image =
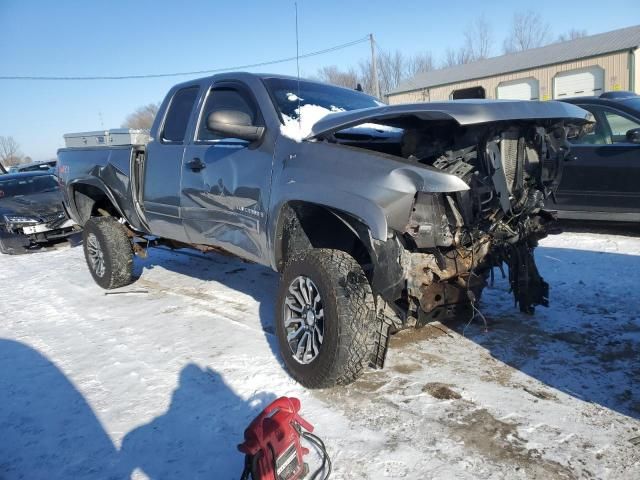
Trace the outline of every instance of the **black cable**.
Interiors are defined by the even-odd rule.
[[[260,67],[293,61],[302,58],[307,58],[331,52],[369,41],[369,36],[363,38],[331,47],[297,56],[268,61],[245,65],[215,69],[184,72],[154,74],[132,75],[104,76],[24,76],[8,75],[0,76],[0,80],[25,80],[48,81],[68,81],[91,80],[113,80],[136,79],[159,78],[194,75],[200,75],[216,73]]]
[[[327,471],[325,475],[321,480],[327,480],[330,476],[332,470],[332,466],[330,458],[327,452],[326,447],[323,441],[317,436],[309,432],[303,432],[302,435],[305,439],[311,443],[317,448],[318,448],[323,455],[322,465],[309,477],[309,480],[314,480],[324,471],[326,465]]]

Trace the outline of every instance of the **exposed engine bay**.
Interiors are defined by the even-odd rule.
[[[469,186],[469,190],[450,193],[418,193],[405,231],[398,233],[400,260],[406,281],[406,288],[396,303],[419,323],[453,315],[462,307],[474,306],[496,267],[504,272],[503,265],[507,264],[509,280],[516,304],[522,312],[533,314],[537,305],[548,306],[549,287],[538,272],[533,253],[539,239],[558,231],[553,213],[544,210],[544,199],[553,193],[560,181],[563,163],[568,153],[567,130],[563,122],[521,122],[493,123],[462,127],[452,122],[433,122],[402,125],[403,131],[394,144],[387,139],[361,138],[357,140],[355,135],[335,135],[336,141],[400,156],[459,177]]]

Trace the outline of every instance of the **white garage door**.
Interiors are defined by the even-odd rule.
[[[593,67],[585,70],[564,72],[557,75],[554,79],[554,98],[558,99],[585,96],[598,96],[604,92],[604,70],[599,67]]]
[[[538,100],[539,96],[539,84],[538,80],[531,78],[525,79],[500,83],[497,89],[497,99],[503,99],[528,100]]]

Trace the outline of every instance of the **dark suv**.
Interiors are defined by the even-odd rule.
[[[594,115],[596,122],[591,132],[572,140],[572,160],[565,163],[562,179],[556,194],[556,201],[549,206],[558,209],[559,218],[640,222],[640,96],[630,92],[607,92],[598,97],[583,97],[561,100],[578,106],[589,111]]]

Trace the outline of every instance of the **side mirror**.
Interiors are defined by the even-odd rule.
[[[640,144],[640,128],[637,128],[629,130],[626,133],[626,138],[629,143],[631,143]]]
[[[235,138],[252,142],[256,141],[261,139],[264,133],[264,127],[252,125],[251,117],[244,112],[233,110],[218,110],[210,113],[207,118],[207,129],[215,134],[231,138]]]

